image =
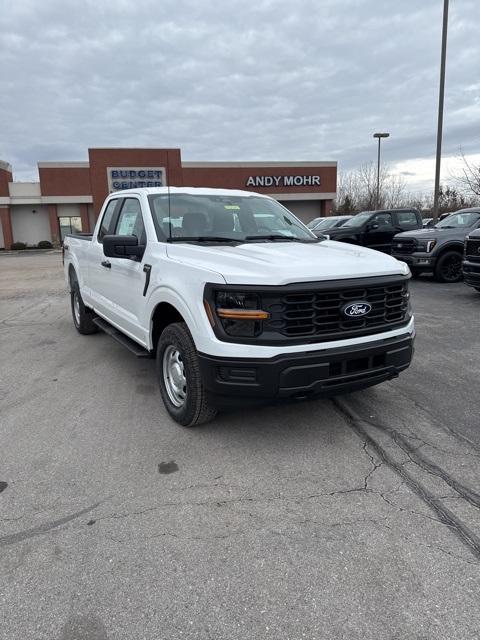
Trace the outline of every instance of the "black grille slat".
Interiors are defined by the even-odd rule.
[[[392,252],[395,254],[411,254],[415,252],[416,248],[416,241],[413,239],[404,239],[400,240],[393,240],[392,245]]]
[[[279,333],[288,338],[316,337],[328,340],[341,339],[359,334],[364,335],[377,332],[383,327],[389,330],[394,326],[406,322],[408,310],[408,290],[406,280],[397,283],[371,286],[341,288],[325,291],[321,290],[321,283],[314,289],[297,293],[293,292],[278,297],[266,296],[263,301],[264,308],[272,314],[270,320],[265,323],[264,330]],[[342,309],[347,303],[356,301],[368,302],[372,307],[368,315],[356,318],[348,318],[343,315]]]
[[[469,261],[474,262],[480,262],[480,238],[478,239],[468,239],[466,242],[466,257]]]

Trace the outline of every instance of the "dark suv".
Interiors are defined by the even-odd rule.
[[[449,215],[432,227],[425,229],[403,233],[396,235],[392,243],[392,255],[408,264],[413,275],[423,272],[433,272],[436,280],[440,282],[459,282],[462,278],[462,260],[465,239],[467,235],[480,226],[480,208],[469,208],[460,210]]]
[[[414,209],[388,209],[390,210],[368,211],[359,213],[338,228],[328,229],[324,235],[328,236],[331,240],[346,242],[353,244],[360,245],[387,253],[391,253],[391,243],[393,238],[398,232],[418,229],[422,229],[422,219],[418,210]]]
[[[463,265],[463,272],[465,284],[472,286],[478,291],[480,292],[480,229],[478,229],[467,236],[465,242],[465,251]]]

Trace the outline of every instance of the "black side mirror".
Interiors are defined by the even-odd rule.
[[[372,231],[377,230],[380,228],[380,224],[377,222],[372,222],[367,225],[367,231]]]
[[[110,257],[132,259],[139,259],[142,257],[145,250],[145,246],[139,245],[137,236],[119,235],[105,235],[103,239],[103,251],[105,256]]]

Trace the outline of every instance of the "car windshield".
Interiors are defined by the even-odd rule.
[[[309,222],[308,222],[306,226],[310,229],[313,229],[317,227],[317,225],[321,224],[326,218],[317,217]]]
[[[154,194],[149,196],[150,205],[159,241],[179,242],[183,241],[200,242],[230,242],[235,243],[250,242],[289,241],[318,242],[318,238],[309,230],[291,213],[281,205],[272,199],[252,196],[207,195],[175,194]]]
[[[449,215],[435,225],[436,228],[467,228],[471,226],[480,220],[480,212],[473,212],[461,211],[457,213]]]
[[[337,216],[326,218],[322,221],[316,226],[314,228],[315,231],[329,229],[341,226],[344,226],[348,218],[345,218]]]
[[[360,227],[372,216],[372,212],[362,212],[354,216],[349,220],[342,225],[342,227]]]

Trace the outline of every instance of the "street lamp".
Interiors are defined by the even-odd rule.
[[[380,205],[379,193],[380,185],[380,147],[382,138],[387,138],[391,135],[387,132],[379,133],[378,132],[373,134],[373,138],[378,138],[378,150],[377,173],[377,180],[376,203],[376,208],[378,209]]]
[[[439,193],[440,174],[441,162],[441,150],[442,144],[443,122],[444,96],[445,78],[446,56],[447,41],[448,19],[449,0],[444,0],[443,13],[442,39],[440,73],[439,99],[438,114],[437,135],[436,158],[433,213],[433,224],[436,224],[438,217]]]

